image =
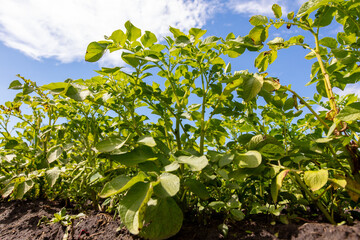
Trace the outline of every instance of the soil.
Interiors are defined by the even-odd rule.
[[[0,239],[3,240],[61,240],[65,239],[72,240],[82,240],[89,239],[93,240],[110,239],[139,240],[140,238],[129,233],[121,224],[120,220],[107,213],[91,211],[85,212],[86,216],[75,219],[72,224],[68,226],[64,226],[59,223],[50,224],[46,223],[46,219],[50,220],[54,217],[54,213],[59,212],[64,205],[58,202],[53,202],[38,200],[33,201],[22,201],[0,202]],[[270,239],[303,239],[309,240],[314,239],[339,240],[352,239],[356,240],[360,239],[360,222],[356,220],[353,226],[344,225],[340,226],[335,226],[325,223],[309,223],[283,224],[279,223],[272,225],[265,216],[254,216],[253,218],[234,223],[228,223],[229,229],[227,238],[220,233],[217,226],[222,223],[220,219],[214,216],[206,226],[200,225],[190,221],[185,220],[181,231],[171,239],[177,240],[208,239],[212,240],[219,239],[257,239],[261,240]],[[76,210],[68,209],[67,214],[76,215]]]

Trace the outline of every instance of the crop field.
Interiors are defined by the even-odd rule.
[[[84,217],[82,213],[91,209],[121,220],[113,225],[131,236],[147,239],[165,239],[178,236],[189,219],[202,226],[209,224],[223,237],[230,236],[234,239],[243,239],[230,234],[234,226],[244,224],[250,228],[249,220],[264,216],[270,225],[282,224],[286,226],[307,222],[325,222],[334,225],[351,225],[359,221],[360,173],[360,94],[339,95],[334,93],[334,88],[344,89],[347,85],[360,82],[360,2],[353,0],[310,0],[302,5],[297,13],[292,12],[283,17],[281,6],[273,4],[274,18],[258,15],[249,18],[252,30],[240,37],[230,33],[224,38],[213,36],[203,37],[207,30],[193,28],[185,33],[171,26],[165,41],[160,43],[155,34],[139,29],[129,21],[125,23],[126,31],[116,30],[102,40],[91,42],[86,49],[85,61],[98,62],[105,52],[121,51],[121,57],[127,67],[102,68],[95,77],[88,79],[68,80],[39,86],[35,82],[20,75],[8,88],[19,92],[14,99],[0,106],[0,193],[3,199],[0,203],[38,201],[61,202],[65,207],[40,220],[39,225],[61,224],[65,228],[62,239],[67,239],[75,222]],[[317,92],[311,99],[301,96],[289,85],[282,85],[278,76],[271,76],[266,72],[276,60],[278,53],[299,45],[307,51],[305,58],[313,62],[311,69],[303,69],[310,74],[310,80],[302,85],[316,85]],[[252,60],[258,72],[232,68],[229,58],[241,58],[246,51],[257,52],[258,56]],[[297,30],[298,34],[286,39],[279,36],[268,40],[269,29],[279,30],[280,26]],[[326,36],[328,27],[334,21],[342,27],[336,38]],[[301,32],[311,34],[314,38],[305,40]]]

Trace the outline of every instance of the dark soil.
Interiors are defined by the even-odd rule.
[[[121,223],[118,218],[114,218],[107,213],[104,213],[92,211],[86,212],[86,216],[74,220],[72,225],[63,227],[60,223],[50,224],[43,223],[48,219],[54,218],[54,213],[59,212],[63,205],[58,202],[38,201],[22,201],[0,202],[0,240],[46,240],[60,239],[78,240],[93,239],[118,239],[133,240],[141,238],[132,235],[124,228],[119,227]],[[275,225],[271,225],[266,217],[262,216],[254,216],[254,218],[235,223],[229,223],[229,232],[226,238],[220,233],[217,227],[222,222],[215,217],[205,226],[193,223],[189,221],[185,221],[183,227],[179,233],[170,239],[182,240],[203,239],[257,239],[261,240],[270,239],[325,239],[329,240],[360,239],[360,222],[356,221],[353,226],[335,226],[325,223],[290,224],[286,225],[279,223]],[[77,214],[74,210],[68,209],[68,214]]]

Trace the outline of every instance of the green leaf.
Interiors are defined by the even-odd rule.
[[[11,183],[7,184],[5,188],[1,189],[1,193],[3,198],[7,198],[13,191],[15,187],[15,182],[9,182]]]
[[[173,162],[170,164],[165,166],[164,169],[165,172],[172,172],[177,170],[180,166],[178,162]]]
[[[328,47],[332,49],[337,47],[337,43],[336,39],[329,37],[326,37],[322,38],[319,42],[319,44],[324,45],[322,46]]]
[[[320,7],[324,5],[326,5],[330,2],[327,0],[310,0],[306,2],[300,7],[300,8],[296,16],[298,18],[303,17],[301,16],[307,15],[314,11]]]
[[[260,91],[263,85],[263,82],[264,80],[262,76],[256,73],[253,76],[246,79],[245,78],[244,84],[243,99],[247,102],[253,99]]]
[[[319,9],[315,16],[316,17],[314,22],[312,26],[323,27],[330,25],[333,19],[333,15],[336,10],[336,8],[327,6],[324,6]]]
[[[187,179],[184,184],[185,186],[189,188],[189,190],[203,200],[206,200],[211,197],[210,196],[209,192],[207,190],[205,185],[199,181],[194,179]]]
[[[131,42],[132,42],[138,39],[141,35],[141,30],[133,25],[130,21],[127,21],[125,24],[125,28],[127,29],[126,34],[127,39]]]
[[[268,33],[268,29],[261,25],[257,26],[256,26],[252,29],[250,31],[248,36],[254,41],[254,44],[261,44],[267,39]]]
[[[286,176],[290,170],[283,170],[272,180],[271,187],[271,192],[272,198],[274,203],[277,203],[278,193],[282,186],[283,180]]]
[[[229,164],[233,161],[234,157],[234,154],[225,154],[220,158],[219,163],[219,167],[221,167],[225,166]]]
[[[238,163],[239,167],[246,168],[255,168],[259,166],[261,164],[262,158],[261,154],[257,151],[249,151],[244,154],[237,154],[235,155],[235,159]]]
[[[202,41],[202,45],[206,45],[215,43],[221,38],[219,38],[215,36],[210,36],[206,38],[205,38],[203,42]]]
[[[153,33],[149,31],[145,31],[145,33],[141,38],[141,43],[142,43],[144,47],[148,47],[148,48],[152,46],[153,45],[157,42],[157,38],[156,37],[154,33],[153,35]]]
[[[267,43],[267,45],[269,45],[271,47],[273,45],[281,46],[284,45],[284,39],[280,37],[275,37],[275,38]]]
[[[55,83],[51,83],[46,85],[41,86],[41,89],[45,90],[49,90],[53,92],[59,93],[64,91],[64,90],[69,88],[70,84],[65,82],[53,82]]]
[[[17,185],[16,189],[15,190],[14,198],[19,200],[22,199],[25,194],[34,186],[34,182],[30,179],[25,181],[24,181]]]
[[[200,157],[192,156],[181,156],[176,158],[179,163],[186,164],[189,166],[191,171],[200,171],[208,165],[208,160],[205,155]]]
[[[51,187],[53,187],[57,179],[59,178],[61,171],[58,167],[54,167],[54,168],[47,170],[46,169],[45,176],[46,180],[50,186]]]
[[[181,35],[175,39],[175,44],[179,46],[180,47],[185,47],[190,44],[191,44],[191,43],[190,39],[187,36]]]
[[[155,147],[156,145],[156,143],[153,137],[149,135],[144,135],[140,137],[138,141],[138,143],[143,144],[141,145],[145,145],[149,147]]]
[[[193,36],[194,36],[195,39],[199,39],[201,37],[208,31],[197,28],[192,28],[189,30],[189,34]]]
[[[108,44],[102,43],[104,44],[101,44],[97,42],[92,42],[88,45],[85,56],[85,61],[91,62],[95,62],[99,60],[103,55],[104,54],[106,49],[107,49]]]
[[[343,32],[339,32],[337,35],[337,39],[340,44],[345,45],[350,45],[356,42],[357,38],[355,33],[349,33],[347,34]]]
[[[120,29],[115,31],[114,31],[110,37],[108,38],[114,41],[116,43],[120,44],[120,46],[124,46],[124,45],[126,41],[126,37],[125,33],[121,30]]]
[[[124,61],[128,64],[135,68],[140,64],[140,59],[134,54],[133,54],[126,52],[122,52],[122,55],[121,56]]]
[[[13,139],[9,139],[6,143],[4,147],[6,149],[13,149],[20,144],[17,140]]]
[[[151,199],[148,203],[145,213],[144,221],[145,223],[140,233],[140,236],[146,239],[167,239],[179,232],[181,228],[183,220],[183,215],[182,211],[176,203],[173,198],[162,198],[160,199]]]
[[[277,4],[273,4],[272,7],[273,12],[275,17],[277,18],[281,18],[282,14],[282,12],[281,7]]]
[[[316,57],[316,53],[314,51],[310,51],[305,57],[305,59],[309,60],[315,58]]]
[[[360,119],[360,102],[354,102],[344,107],[344,109],[342,109],[336,117],[339,120],[347,122],[356,121]]]
[[[333,178],[328,179],[334,184],[335,184],[340,187],[345,188],[347,183],[346,180],[347,179],[341,179]]]
[[[291,20],[294,18],[294,12],[292,11],[293,12],[289,12],[287,16],[288,19]]]
[[[50,163],[51,163],[57,160],[62,154],[64,150],[60,147],[57,148],[49,153],[47,159],[49,164]]]
[[[276,144],[269,143],[262,147],[259,151],[260,151],[262,155],[271,157],[275,157],[277,155],[284,155],[285,153],[285,151],[283,147]]]
[[[227,238],[228,233],[229,229],[228,225],[224,223],[218,225],[218,229],[220,232],[224,237],[225,238]]]
[[[180,181],[179,177],[173,174],[169,173],[162,173],[160,176],[160,183],[154,186],[154,192],[158,197],[163,198],[175,196],[178,191],[179,191],[180,187]]]
[[[116,177],[110,181],[105,184],[99,195],[102,198],[106,198],[122,192],[128,189],[138,182],[143,182],[146,178],[147,177],[144,172],[139,172],[137,175],[132,178],[122,175]]]
[[[112,137],[110,138],[109,138],[97,143],[95,146],[96,150],[100,152],[109,152],[113,151],[117,149],[119,149],[125,144],[128,139],[124,140],[120,138],[116,137]]]
[[[253,26],[257,26],[264,25],[267,23],[268,23],[268,18],[266,16],[258,15],[254,15],[256,16],[252,16],[249,21]]]
[[[225,203],[221,201],[214,201],[210,203],[209,204],[208,206],[213,209],[217,211],[218,211],[222,208],[225,207]]]
[[[244,82],[244,79],[240,77],[236,79],[235,79],[228,83],[224,89],[223,93],[222,94],[222,95],[227,96],[229,95]]]
[[[20,81],[16,80],[15,80],[11,82],[9,86],[9,89],[18,90],[23,88],[23,86]]]
[[[312,191],[314,191],[318,190],[324,186],[327,183],[328,179],[328,171],[324,169],[320,169],[322,170],[314,171],[306,171],[304,174],[304,179],[305,183],[309,186]]]
[[[157,158],[156,156],[150,147],[146,146],[140,146],[129,152],[122,154],[114,155],[110,155],[107,157],[114,161],[125,165],[129,167],[135,166],[140,163],[148,161],[156,160]]]
[[[237,209],[230,209],[230,213],[233,219],[237,221],[240,221],[244,219],[245,217],[245,215],[241,210]]]
[[[272,92],[277,90],[280,89],[281,85],[277,79],[270,78],[268,79],[264,79],[263,85],[262,89],[263,89],[269,92]],[[277,52],[275,51],[274,52],[277,56]]]
[[[259,71],[260,72],[265,72],[269,64],[271,64],[276,60],[277,56],[277,51],[272,49],[273,50],[263,52],[259,54],[257,58],[255,60],[255,67],[257,67]],[[270,92],[276,90],[280,87],[280,84],[273,81],[265,80],[264,85],[264,87],[269,86],[269,84],[273,85],[273,86],[277,85],[279,87],[273,88],[275,87],[271,87],[272,89],[273,90],[265,89]]]
[[[170,32],[173,33],[174,38],[176,38],[182,35],[186,35],[178,29],[174,28],[170,26],[169,29]]]
[[[287,99],[284,104],[283,109],[285,111],[289,110],[295,107],[295,99],[292,97],[291,97]]]
[[[126,227],[132,234],[139,234],[139,233],[143,226],[144,214],[147,204],[151,197],[153,190],[150,183],[139,182],[132,186],[124,197],[119,203],[119,214],[122,222]]]

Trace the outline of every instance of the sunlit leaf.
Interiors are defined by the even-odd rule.
[[[330,2],[327,0],[310,0],[306,2],[299,8],[297,15],[295,16],[298,18],[299,18],[305,15],[309,14],[314,11],[320,7],[328,4]]]
[[[1,189],[1,193],[3,198],[7,198],[13,191],[15,187],[15,182],[11,182],[4,187],[6,188]]]
[[[273,12],[276,18],[281,18],[282,14],[282,12],[281,7],[277,4],[273,4],[272,7]]]
[[[139,182],[131,187],[123,199],[119,203],[119,209],[118,207],[120,217],[122,222],[126,227],[132,234],[139,234],[139,233],[143,226],[144,214],[147,204],[151,197],[153,190],[150,183]]]
[[[354,102],[356,103],[352,103],[344,107],[344,109],[342,109],[336,117],[338,119],[342,121],[350,122],[351,121],[355,121],[360,119],[360,102]]]
[[[115,31],[114,31],[110,37],[108,38],[111,39],[116,43],[119,43],[121,47],[122,46],[124,45],[126,41],[126,37],[125,33],[121,30],[120,29]]]
[[[110,152],[116,150],[114,149],[119,149],[126,143],[127,139],[125,140],[120,138],[114,137],[110,138],[109,138],[97,143],[95,147],[99,152]]]
[[[254,74],[253,76],[248,78],[244,80],[244,88],[243,97],[245,101],[249,101],[253,99],[260,91],[263,85],[263,82],[264,80],[262,76],[258,74]]]
[[[51,163],[57,160],[62,154],[64,150],[60,147],[57,148],[49,153],[47,159],[49,163]]]
[[[141,35],[141,30],[133,25],[130,21],[127,21],[125,24],[125,28],[127,29],[126,34],[127,39],[131,42],[132,42],[138,39]]]
[[[312,191],[315,191],[320,189],[321,188],[327,183],[328,179],[328,171],[324,169],[320,169],[322,170],[314,171],[305,171],[304,175],[304,179],[305,183],[309,186]]]
[[[167,239],[179,232],[181,228],[183,220],[183,215],[182,211],[176,203],[172,198],[162,198],[160,199],[151,199],[148,203],[145,213],[144,220],[145,224],[140,233],[140,235],[146,239]]]
[[[283,170],[272,180],[271,187],[271,192],[272,198],[274,203],[277,203],[278,195],[278,193],[282,186],[283,180],[286,176],[290,170]]]
[[[157,158],[156,156],[150,147],[146,146],[140,146],[129,152],[122,154],[113,155],[109,155],[108,158],[116,162],[118,162],[127,166],[134,166],[140,163],[148,161],[152,161],[156,159]]]
[[[110,181],[105,184],[99,195],[102,198],[106,198],[122,192],[128,189],[138,182],[140,182],[144,181],[147,176],[142,172],[139,172],[137,175],[131,178],[127,176],[121,175],[116,177]]]
[[[199,39],[201,37],[208,31],[197,28],[192,28],[189,30],[189,34],[193,36],[194,36],[195,39]]]
[[[22,199],[25,194],[34,186],[34,184],[33,180],[29,180],[31,179],[24,181],[17,185],[16,189],[13,191],[15,191],[14,198],[17,199]]]
[[[254,168],[258,167],[261,163],[262,162],[262,158],[261,154],[257,151],[249,151],[243,154],[236,154],[235,156],[235,160],[239,162],[238,163],[239,167],[248,168]]]
[[[45,177],[48,183],[51,187],[53,187],[57,179],[59,178],[61,171],[58,167],[54,167],[54,168],[46,170],[45,175]]]
[[[156,143],[153,137],[148,135],[143,135],[145,136],[141,136],[138,141],[138,143],[143,144],[141,145],[145,145],[149,147],[155,147],[156,145]]]
[[[253,26],[266,25],[264,24],[268,23],[268,18],[266,16],[256,15],[254,16],[252,16],[249,21]]]
[[[103,44],[96,42],[92,42],[88,45],[85,56],[85,60],[89,62],[95,62],[99,60],[103,55],[104,54],[106,49],[107,49],[108,44],[103,43]]]
[[[179,163],[186,164],[190,167],[191,171],[200,171],[208,165],[208,160],[205,155],[200,157],[192,156],[181,156],[176,158]]]
[[[21,84],[19,80],[15,80],[11,82],[9,86],[9,89],[13,89],[16,90],[21,89],[23,88],[23,84]]]
[[[179,177],[173,174],[169,173],[162,173],[160,176],[160,183],[154,186],[154,192],[158,197],[162,198],[171,197],[175,195],[179,191],[180,187],[180,181]]]
[[[153,33],[149,31],[145,31],[145,33],[141,38],[141,43],[142,43],[144,47],[151,47],[153,44],[157,42],[157,38],[156,37],[154,33],[153,35]]]
[[[333,19],[333,16],[337,8],[328,6],[323,6],[317,11],[315,20],[313,24],[315,26],[320,27],[324,27],[330,25]]]

